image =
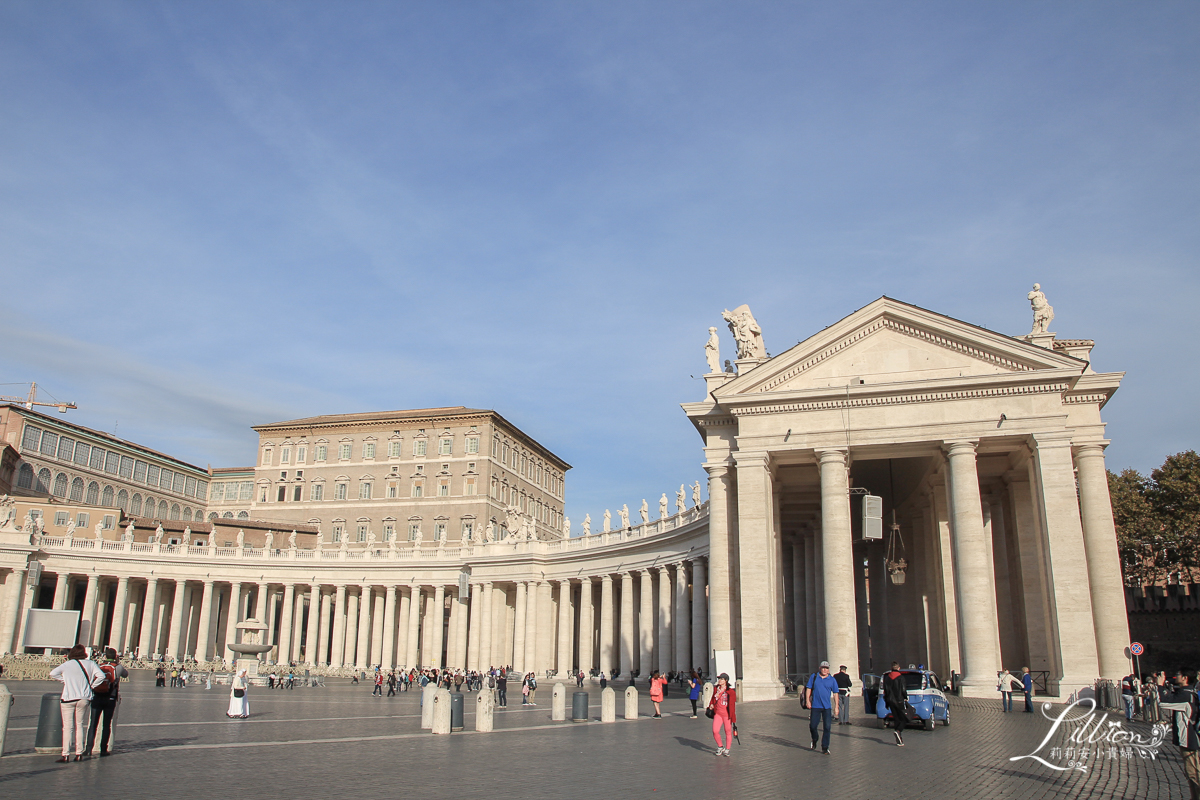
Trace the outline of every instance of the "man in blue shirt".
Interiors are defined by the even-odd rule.
[[[1021,680],[1023,688],[1024,698],[1024,711],[1027,713],[1033,713],[1033,704],[1032,700],[1033,692],[1033,682],[1029,667],[1023,667],[1023,672]]]
[[[832,718],[837,713],[839,706],[839,689],[836,679],[830,675],[830,662],[822,661],[819,666],[819,672],[810,676],[806,688],[806,700],[810,710],[810,732],[812,740],[810,749],[815,750],[818,742],[818,724],[823,721],[822,754],[828,755],[830,741]]]

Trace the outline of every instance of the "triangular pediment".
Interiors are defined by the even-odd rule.
[[[883,297],[768,361],[762,363],[716,390],[717,398],[743,397],[771,392],[789,392],[864,384],[895,384],[1068,369],[1082,371],[1087,362],[892,299]]]

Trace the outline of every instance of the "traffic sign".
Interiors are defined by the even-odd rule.
[[[1138,642],[1133,642],[1130,647],[1130,652],[1134,655],[1139,656],[1144,653],[1144,648],[1142,644]]]

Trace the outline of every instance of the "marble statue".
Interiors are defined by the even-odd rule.
[[[526,534],[526,539],[531,541],[536,539],[536,521],[532,515],[528,515],[524,521]]]
[[[663,493],[659,502],[659,509],[660,519],[664,519],[668,517],[668,510],[669,502],[665,493]]]
[[[642,523],[645,524],[649,522],[649,509],[647,500],[643,498],[639,511]]]
[[[374,530],[368,530],[366,539],[367,549],[373,549],[376,541],[376,536]]]
[[[190,537],[192,533],[191,529],[189,524],[189,526],[185,526],[184,535],[186,541]]]
[[[484,536],[483,540],[485,543],[489,543],[493,541],[495,536],[494,529],[494,521],[489,520],[484,529]]]
[[[289,548],[294,550],[297,546],[297,531],[293,530],[289,535],[288,540]]]
[[[103,523],[98,521],[94,527],[94,533],[95,539],[99,541],[103,539]]]
[[[728,374],[736,374],[736,369],[730,360],[726,359],[724,363],[724,372]]]
[[[245,537],[244,530],[239,529],[236,536],[236,547],[240,549],[240,548],[244,548],[245,542]]]
[[[1032,290],[1028,294],[1026,298],[1030,301],[1034,317],[1031,335],[1047,333],[1050,325],[1055,315],[1052,307],[1048,302],[1045,295],[1041,290],[1040,284],[1035,283]]]
[[[34,523],[34,519],[31,512],[27,511],[24,517],[24,523],[22,527],[22,531],[28,533],[33,533],[35,529]]]
[[[339,550],[348,550],[348,536],[344,534],[340,537],[339,544]]]
[[[563,534],[564,538],[569,538],[571,533],[571,522],[569,516],[564,516],[563,527]]]
[[[448,541],[448,525],[443,525],[442,529],[439,536],[439,542],[444,543]],[[369,541],[371,537],[371,534],[369,534]]]
[[[722,317],[727,323],[737,345],[737,359],[753,359],[766,358],[767,354],[762,338],[762,330],[755,320],[748,306],[743,304],[731,312],[727,310],[722,312]]]
[[[618,513],[621,520],[621,529],[627,529],[630,527],[629,520],[629,512],[627,504],[623,504],[622,509],[620,509]]]
[[[611,512],[607,509],[606,509],[603,516],[602,532],[609,532],[611,529]]]
[[[582,524],[583,531],[583,535],[587,536],[591,534],[591,523],[590,514],[585,514],[584,520]]]
[[[74,533],[76,529],[76,522],[74,517],[69,517],[65,535],[69,539],[74,537]]]
[[[274,541],[274,536],[273,531],[269,530],[266,533],[264,549],[269,551],[269,550],[273,549]]]
[[[160,521],[156,526],[155,533],[155,541],[160,543],[163,539],[164,535],[164,531]],[[215,524],[213,527],[213,531],[215,534]]]
[[[693,506],[699,507],[701,500],[701,485],[698,479],[692,489],[692,496]]]
[[[135,528],[134,524],[131,520],[127,526],[125,530],[125,541],[134,541]]]
[[[676,495],[676,513],[682,513],[686,508],[686,493],[684,484],[681,484]]]
[[[505,508],[505,517],[506,515],[505,526],[510,534],[515,535],[519,533],[521,524],[521,513],[518,507],[514,505],[510,505]]]
[[[709,373],[718,373],[721,371],[719,349],[719,338],[717,332],[717,327],[713,326],[708,328],[710,335],[705,347],[705,355]]]

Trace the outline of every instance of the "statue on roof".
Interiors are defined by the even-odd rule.
[[[1049,304],[1045,295],[1041,290],[1040,284],[1035,283],[1032,290],[1028,293],[1027,298],[1031,304],[1034,318],[1033,325],[1030,335],[1043,334],[1048,332],[1050,324],[1055,317],[1053,307]]]
[[[682,513],[686,508],[686,493],[684,484],[681,484],[676,495],[676,513]]]
[[[266,534],[265,541],[265,545],[264,549],[269,550],[273,549],[274,541],[274,535],[272,530],[268,530]]]
[[[612,516],[609,509],[605,509],[603,517],[603,523],[602,532],[609,532],[611,529],[611,520]]]
[[[245,534],[243,529],[239,529],[236,536],[236,547],[240,549],[244,548],[245,540]]]
[[[584,520],[582,524],[583,531],[583,535],[586,536],[591,534],[591,524],[590,513],[584,515],[585,516]]]
[[[623,504],[622,508],[618,511],[621,521],[621,528],[626,529],[630,527],[629,520],[629,512],[627,504]]]
[[[724,310],[721,315],[727,323],[737,345],[737,359],[764,359],[768,357],[763,341],[761,328],[755,320],[748,306],[744,304],[737,307],[734,311]]]
[[[290,534],[288,540],[289,548],[294,550],[297,546],[297,531],[293,530]]]
[[[648,523],[649,519],[649,509],[647,500],[644,498],[639,509],[642,524]]]
[[[669,502],[666,494],[663,492],[659,502],[659,511],[660,519],[664,519],[668,517],[668,508]]]
[[[719,338],[717,334],[717,327],[709,327],[710,336],[705,346],[705,354],[709,373],[718,373],[721,371],[719,349]]]
[[[699,480],[697,480],[692,489],[692,494],[693,506],[699,507],[701,500],[701,485]]]

